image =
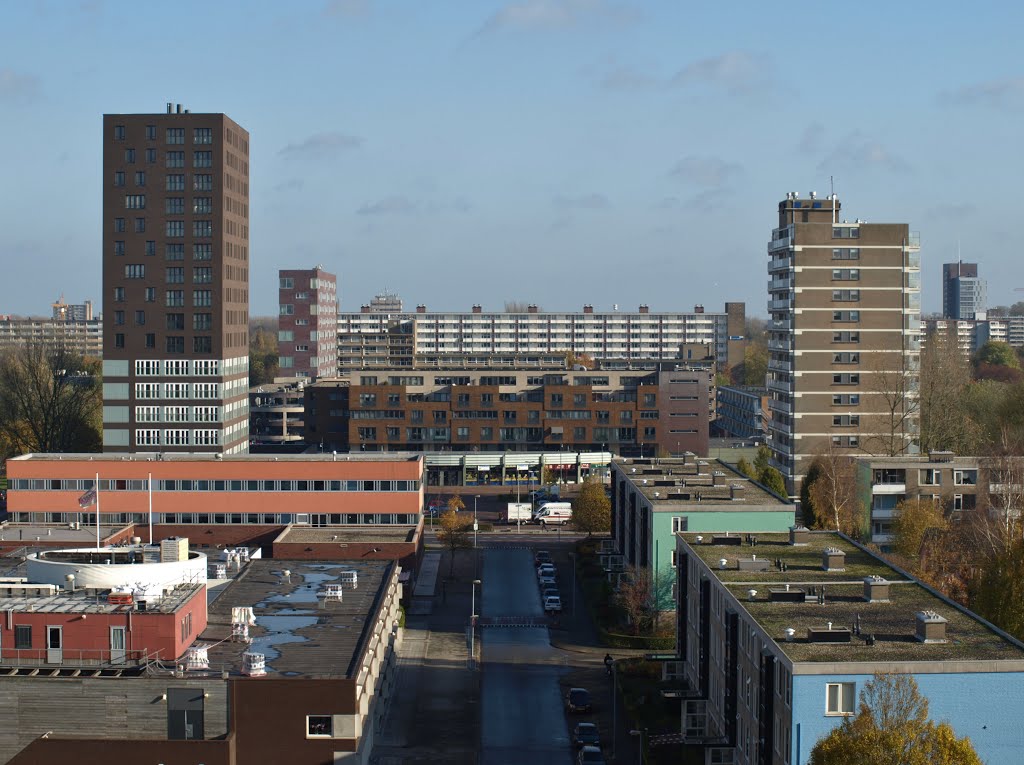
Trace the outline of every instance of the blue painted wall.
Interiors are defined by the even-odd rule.
[[[988,765],[1011,765],[1024,762],[1024,673],[978,673],[913,675],[920,690],[929,700],[929,717],[937,722],[945,721],[951,724],[958,737],[968,736],[982,761]],[[833,682],[853,682],[857,684],[858,697],[865,683],[872,679],[872,675],[794,676],[793,699],[793,762],[805,765],[815,743],[841,722],[841,717],[825,717],[826,684]]]

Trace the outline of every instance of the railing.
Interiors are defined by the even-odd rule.
[[[142,666],[160,659],[159,652],[148,652],[144,650],[134,650],[112,651],[108,649],[73,649],[69,648],[55,649],[40,648],[24,649],[3,648],[0,652],[0,667],[36,667],[41,666],[77,668],[116,668]],[[60,654],[60,660],[55,662],[48,661],[48,657],[54,652]],[[124,657],[115,662],[114,653]]]

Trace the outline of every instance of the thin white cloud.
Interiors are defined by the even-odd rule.
[[[732,51],[716,56],[702,59],[692,62],[679,71],[672,79],[672,84],[679,87],[698,85],[726,91],[731,94],[746,94],[767,88],[771,84],[772,66],[771,60],[767,55],[743,51]]]
[[[40,93],[41,86],[39,78],[31,74],[16,71],[10,68],[0,68],[0,102],[15,104],[23,104],[28,103],[36,99]]]
[[[1003,110],[1016,110],[1024,107],[1024,77],[1012,77],[971,84],[952,91],[943,92],[940,96],[940,100],[945,103],[955,105],[978,105]]]
[[[397,195],[392,195],[371,203],[369,202],[363,204],[356,210],[357,214],[366,216],[381,215],[410,215],[417,211],[417,205],[405,196]]]
[[[520,30],[557,30],[574,28],[585,24],[599,22],[630,23],[638,17],[637,11],[624,5],[606,0],[518,0],[504,4],[482,24],[478,34]]]
[[[826,173],[837,167],[856,168],[876,168],[896,173],[906,173],[912,169],[904,159],[893,154],[880,142],[859,130],[855,130],[840,140],[833,149],[818,165],[818,172]]]
[[[671,168],[670,175],[685,182],[708,189],[718,188],[724,186],[735,176],[741,172],[741,167],[737,164],[726,161],[718,157],[699,157],[691,155],[680,160]]]
[[[554,202],[556,207],[562,210],[569,211],[575,210],[596,211],[601,211],[610,208],[611,204],[607,197],[602,194],[595,193],[576,196],[560,196],[555,198]]]
[[[324,159],[345,151],[359,148],[363,142],[362,138],[334,131],[315,134],[297,143],[293,143],[286,146],[279,151],[280,156],[290,159]]]

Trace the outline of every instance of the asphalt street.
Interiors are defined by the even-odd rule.
[[[481,737],[480,764],[485,765],[571,765],[572,757],[558,678],[566,671],[564,652],[551,647],[547,627],[488,627],[481,629]],[[543,614],[537,586],[532,549],[488,549],[484,555],[481,616],[490,618],[513,616],[537,617]]]

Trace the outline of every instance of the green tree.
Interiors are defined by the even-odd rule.
[[[49,347],[39,344],[27,344],[16,350],[10,350],[0,355],[0,442],[4,450],[3,458],[30,452],[94,452],[102,449],[102,398],[99,360],[87,358],[61,347]]]
[[[771,451],[769,447],[763,445],[758,447],[755,458],[753,463],[753,467],[757,475],[761,475],[769,466],[769,461],[771,457]]]
[[[814,503],[811,488],[821,476],[821,464],[816,460],[811,463],[806,472],[800,487],[800,511],[802,515],[802,523],[809,528],[820,528],[827,526],[827,519],[823,521]]]
[[[810,755],[810,765],[983,765],[968,738],[957,738],[948,723],[936,723],[928,719],[928,701],[920,692],[912,675],[876,674],[862,689],[858,714],[847,718],[814,745]]]
[[[743,384],[764,388],[766,384],[768,353],[766,345],[750,342],[744,351],[743,370]]]
[[[268,317],[253,318],[250,322],[249,342],[250,376],[250,385],[255,386],[271,383],[280,373],[278,350],[277,321]]]
[[[1024,639],[1024,542],[1012,540],[1001,550],[997,550],[984,566],[970,588],[970,608],[1018,639]]]
[[[918,559],[925,536],[930,531],[945,532],[948,528],[948,523],[940,504],[929,499],[904,499],[897,504],[895,517],[892,524],[892,530],[894,538],[892,545],[894,552],[909,559]]]
[[[987,341],[979,350],[976,355],[975,360],[976,364],[986,364],[1016,368],[1020,368],[1020,362],[1013,348],[1008,343],[996,341]]]
[[[437,535],[438,541],[449,554],[449,579],[453,574],[456,551],[468,548],[470,544],[469,536],[472,520],[464,520],[457,514],[453,500],[461,502],[456,495],[448,501],[448,509],[439,517],[439,529]]]
[[[929,335],[921,354],[920,375],[920,445],[922,453],[947,450],[960,454],[976,454],[982,430],[965,404],[971,382],[971,370],[967,357],[959,347],[955,325],[946,329]]]
[[[774,493],[781,497],[788,497],[784,479],[781,473],[775,468],[771,466],[766,466],[760,473],[758,477],[758,482]]]
[[[573,501],[573,523],[579,531],[587,533],[588,537],[595,533],[609,532],[611,525],[611,503],[605,492],[604,485],[598,481],[591,480],[584,483],[579,493]]]
[[[820,527],[836,530],[858,538],[862,534],[863,508],[857,495],[855,463],[851,457],[833,452],[830,443],[826,450],[815,457],[812,466],[817,463],[816,478],[808,489]]]

